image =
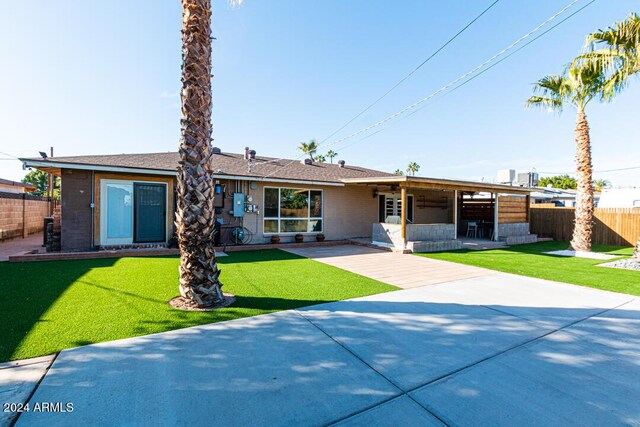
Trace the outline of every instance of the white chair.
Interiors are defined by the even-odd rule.
[[[466,237],[472,237],[477,238],[478,234],[478,226],[477,222],[473,221],[469,221],[468,223]]]

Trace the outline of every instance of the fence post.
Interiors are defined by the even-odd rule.
[[[23,239],[26,238],[26,195],[24,192],[22,195],[23,204],[22,202],[22,235]]]

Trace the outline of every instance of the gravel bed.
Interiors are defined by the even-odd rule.
[[[620,260],[607,263],[599,264],[599,266],[604,267],[623,269],[640,271],[640,261],[636,261],[632,259],[623,259],[625,260]]]

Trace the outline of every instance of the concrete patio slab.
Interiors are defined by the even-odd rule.
[[[388,401],[376,407],[337,423],[333,425],[342,427],[361,426],[392,427],[402,426],[405,427],[418,427],[441,426],[445,425],[406,395]]]
[[[149,425],[289,425],[324,425],[399,395],[399,391],[376,373],[295,312],[289,311],[89,346],[63,351],[59,356],[33,397],[31,401],[74,402],[73,413],[23,413],[18,420],[18,425]]]
[[[1,242],[0,243],[0,262],[4,261],[8,261],[10,256],[18,254],[23,254],[27,252],[43,250],[42,246],[43,240],[43,232],[35,233],[24,238],[17,238]]]
[[[405,289],[446,282],[456,280],[493,274],[490,270],[422,257],[399,254],[357,245],[341,245],[330,247],[314,247],[285,249],[289,252],[340,268]]]

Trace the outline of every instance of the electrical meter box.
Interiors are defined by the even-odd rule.
[[[244,193],[234,193],[233,196],[233,216],[236,217],[244,217],[245,209],[245,197]]]

